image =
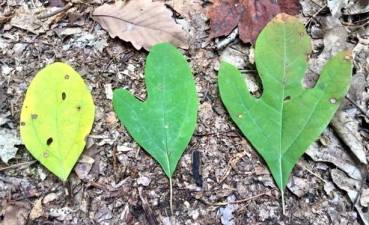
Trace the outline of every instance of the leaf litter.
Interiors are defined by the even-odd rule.
[[[120,224],[122,220],[131,223],[147,223],[141,207],[136,185],[137,173],[144,174],[151,180],[150,186],[144,189],[145,196],[155,215],[170,224],[170,219],[163,210],[162,199],[166,198],[167,181],[156,175],[162,173],[153,160],[146,156],[129,137],[125,130],[121,129],[115,134],[117,124],[107,122],[105,114],[111,113],[111,104],[107,101],[102,87],[109,82],[113,88],[123,86],[141,97],[146,96],[142,73],[145,53],[136,51],[133,47],[117,39],[110,39],[105,32],[99,32],[100,26],[88,17],[89,13],[104,2],[95,0],[86,5],[73,1],[76,6],[68,11],[69,16],[51,25],[49,31],[36,37],[31,33],[9,25],[9,19],[4,22],[4,33],[0,32],[1,66],[10,72],[6,75],[0,72],[0,111],[12,113],[8,118],[15,124],[11,129],[17,129],[17,113],[25,90],[35,69],[55,60],[66,60],[78,69],[94,90],[93,94],[98,103],[98,110],[101,115],[97,118],[93,134],[104,139],[91,138],[87,146],[94,154],[95,162],[92,167],[89,176],[102,185],[118,185],[121,189],[111,192],[107,192],[82,181],[73,173],[69,182],[74,187],[73,196],[74,200],[73,209],[78,209],[65,218],[65,223],[80,224],[76,221],[91,221],[95,219],[95,215],[103,205],[108,205],[101,212],[113,212],[113,218],[101,221],[101,224]],[[280,215],[280,210],[274,184],[264,164],[252,150],[242,158],[223,183],[227,186],[217,185],[215,177],[222,177],[222,172],[217,175],[214,171],[226,171],[230,154],[236,155],[238,150],[245,149],[247,144],[240,144],[239,133],[231,123],[217,95],[216,74],[213,69],[218,65],[218,51],[213,42],[207,41],[207,17],[192,14],[189,18],[175,13],[176,20],[183,16],[191,30],[189,43],[190,50],[186,52],[195,74],[200,101],[209,105],[211,113],[204,112],[206,120],[199,120],[199,133],[203,136],[194,136],[188,152],[179,165],[175,181],[180,188],[177,194],[182,197],[177,204],[182,213],[176,215],[179,224],[220,224],[220,218],[216,210],[194,199],[190,195],[201,196],[206,199],[224,201],[228,195],[235,194],[239,199],[254,195],[261,191],[270,190],[275,194],[243,204],[236,210],[234,219],[236,224],[277,223]],[[318,224],[343,223],[359,224],[357,213],[336,186],[329,197],[323,192],[321,183],[309,179],[310,185],[315,188],[300,198],[287,194],[288,204],[294,204],[296,211],[288,212],[291,220],[303,224],[307,222]],[[55,183],[50,174],[45,180],[41,180],[37,173],[39,166],[32,165],[28,168],[20,170],[16,169],[6,170],[0,174],[0,196],[4,199],[10,195],[13,199],[20,199],[33,193],[44,194],[51,191],[61,197],[44,206],[48,212],[51,207],[61,209],[69,204],[62,183]],[[321,56],[322,36],[315,36],[315,30],[324,35],[326,30],[322,20],[330,14],[326,9],[315,15],[325,2],[318,0],[301,2],[303,9],[303,20],[313,17],[308,27],[308,33],[314,37],[314,51],[312,57]],[[356,45],[354,57],[357,73],[368,74],[368,30],[364,27],[357,27],[356,31],[348,30],[347,44]],[[91,32],[97,39],[107,39],[107,45],[102,50],[103,55],[94,49],[94,43],[87,45],[76,42],[79,33],[62,36],[57,35],[61,30],[73,27],[80,27],[86,32]],[[191,174],[190,157],[193,148],[198,149],[203,154],[201,167],[204,179],[204,189],[191,189],[194,185]],[[330,163],[314,162],[310,157],[306,157],[313,170],[331,184],[331,178],[327,176],[335,165]],[[357,93],[358,98],[350,97],[366,111],[368,95],[366,89],[358,88]],[[129,147],[117,155],[117,170],[113,170],[111,161],[114,157],[111,151],[115,143]],[[366,119],[359,115],[353,119],[359,122],[360,134],[367,145]],[[240,57],[245,61],[241,69],[243,73],[253,74],[253,61],[244,55]],[[10,0],[0,6],[1,10],[8,7],[13,12],[26,1]],[[240,44],[245,51],[251,49],[236,38],[225,44],[224,48]],[[31,157],[20,146],[17,156],[22,161],[32,161]],[[54,217],[40,217],[39,221],[46,223],[61,223]],[[14,57],[14,43],[28,46]],[[308,178],[313,175],[301,176],[302,170],[298,169],[293,172],[297,177]],[[121,73],[129,67],[136,68],[128,74]],[[361,86],[367,86],[366,78],[358,81]],[[27,1],[32,7],[32,2],[38,4],[39,0]],[[29,202],[34,202],[40,197],[32,197]],[[256,176],[264,179],[253,179],[249,176]],[[211,5],[205,2],[204,9]],[[5,15],[12,19],[5,9]],[[351,151],[345,146],[345,151]],[[38,189],[41,184],[43,189]],[[66,44],[68,48],[63,49]]]

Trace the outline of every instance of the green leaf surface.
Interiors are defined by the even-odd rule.
[[[177,49],[169,44],[158,44],[151,49],[146,61],[145,70],[145,79],[148,96],[144,102],[140,101],[126,90],[120,89],[114,90],[113,101],[114,109],[120,120],[138,144],[144,148],[151,156],[159,162],[165,173],[170,179],[173,174],[177,164],[191,138],[196,126],[198,103],[195,86],[191,71],[188,64],[185,59]]]
[[[85,146],[87,136],[90,132],[94,120],[95,108],[92,97],[88,88],[78,73],[71,66],[61,63],[55,63],[47,66],[38,73],[31,83],[26,94],[22,109],[20,121],[20,129],[21,137],[26,147],[35,158],[48,169],[62,180],[66,181],[73,167],[77,161]]]
[[[243,78],[238,70],[230,64],[222,63],[218,79],[221,98],[232,118],[244,134],[264,159],[269,167],[276,183],[282,192],[287,184],[289,176],[295,164],[307,148],[324,130],[335,113],[348,90],[352,72],[351,52],[340,52],[329,60],[323,68],[319,80],[314,88],[308,89],[303,87],[303,78],[308,66],[307,60],[311,49],[310,39],[306,33],[304,26],[297,18],[284,14],[280,14],[269,23],[262,32],[257,40],[255,50],[255,58],[257,69],[262,81],[263,93],[260,98],[256,98],[250,94]]]

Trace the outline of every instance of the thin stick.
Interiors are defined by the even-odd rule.
[[[306,27],[308,27],[312,20],[322,12],[327,6],[327,4],[326,4],[322,6],[321,7],[314,15],[309,18],[305,26]]]
[[[36,18],[40,19],[44,19],[54,16],[67,10],[71,8],[73,5],[72,3],[68,3],[68,4],[64,6],[64,7],[51,12],[44,15],[39,16]]]
[[[224,202],[212,203],[206,202],[206,204],[214,206],[224,206],[230,204],[238,204],[250,201],[260,197],[264,195],[268,195],[271,193],[269,192],[265,192],[263,193],[258,194],[254,196],[252,196],[247,198],[234,201],[230,202]]]
[[[25,165],[29,164],[30,165],[36,162],[36,160],[35,160],[28,162],[24,162],[12,165],[6,167],[0,168],[0,172],[10,169],[19,167]]]
[[[169,180],[170,192],[170,204],[171,216],[175,215],[174,214],[173,211],[174,213],[173,208],[173,188],[172,179],[170,176]]]
[[[283,215],[286,215],[285,202],[284,196],[284,192],[282,189],[281,194],[282,207],[282,211]]]
[[[312,175],[316,177],[325,183],[327,183],[327,181],[325,180],[319,175],[315,173],[311,170],[304,166],[300,163],[297,164],[297,165],[302,168],[302,169],[307,171],[308,172]]]
[[[364,109],[363,109],[353,100],[348,96],[346,94],[345,98],[357,108],[365,117],[369,119],[368,115],[367,114]]]

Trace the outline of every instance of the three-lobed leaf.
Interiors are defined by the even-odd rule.
[[[276,183],[282,192],[287,184],[289,175],[297,161],[312,142],[317,139],[326,127],[341,103],[348,90],[351,76],[352,66],[350,52],[340,52],[328,61],[321,72],[320,78],[314,88],[308,89],[303,87],[304,74],[308,67],[307,58],[311,50],[310,40],[303,25],[297,18],[283,14],[279,14],[263,30],[257,40],[255,48],[255,58],[257,69],[263,83],[263,95],[257,99],[249,93],[244,80],[238,70],[230,64],[222,63],[219,73],[219,87],[222,100],[234,121],[264,159],[269,167]]]
[[[120,89],[114,90],[113,101],[114,109],[120,120],[137,143],[145,149],[154,159],[158,161],[165,173],[170,179],[173,174],[177,164],[191,138],[196,126],[198,103],[195,86],[191,71],[188,64],[185,59],[177,49],[169,44],[158,44],[151,49],[146,61],[145,70],[145,79],[148,96],[144,102],[140,101],[126,90]]]
[[[48,169],[65,182],[83,150],[86,143],[86,137],[90,132],[94,120],[95,108],[92,97],[88,88],[78,73],[71,66],[61,63],[54,63],[41,70],[32,81],[27,91],[23,105],[20,120],[20,129],[21,137],[26,147],[30,153]]]

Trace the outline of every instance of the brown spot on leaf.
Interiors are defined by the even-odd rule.
[[[291,96],[287,96],[284,98],[284,102],[287,102],[291,100]]]
[[[38,118],[38,115],[36,114],[31,114],[31,119],[34,120]]]
[[[21,122],[20,124],[21,126],[25,126],[27,124],[25,122]]]
[[[70,77],[67,73],[64,77],[67,81]]]
[[[47,140],[47,144],[48,146],[52,144],[53,142],[53,138],[51,137],[50,136]]]
[[[64,101],[66,98],[66,93],[64,92],[62,92],[62,100]]]
[[[81,106],[79,105],[76,107],[77,111],[80,111],[81,110]]]

